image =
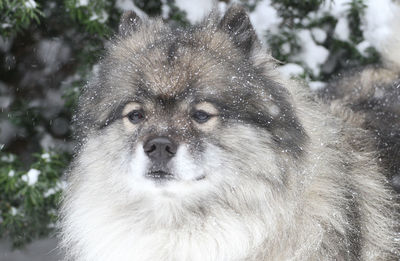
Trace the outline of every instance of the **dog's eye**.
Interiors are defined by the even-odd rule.
[[[192,114],[192,118],[197,122],[200,123],[204,123],[208,121],[210,119],[211,115],[202,110],[198,110],[196,111]]]
[[[134,110],[130,112],[127,116],[130,121],[135,124],[139,123],[140,122],[144,119],[144,114],[143,110]]]

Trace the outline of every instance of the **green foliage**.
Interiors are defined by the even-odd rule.
[[[39,9],[39,5],[33,2],[33,3],[28,0],[0,0],[0,22],[1,20],[0,29],[0,35],[9,36],[15,35],[17,33],[21,32],[22,29],[26,29],[32,21],[39,23],[40,17],[44,15]]]
[[[240,0],[240,3],[248,9],[250,13],[251,12],[254,11],[257,6],[257,4],[262,0]]]
[[[149,15],[152,16],[160,15],[162,10],[162,2],[159,0],[147,0],[149,1],[134,0],[135,5]]]
[[[348,4],[349,6],[347,17],[349,21],[349,25],[351,32],[351,41],[355,43],[360,43],[363,39],[363,37],[361,27],[361,18],[364,14],[365,9],[367,6],[364,2],[364,0],[353,0]]]
[[[286,0],[282,1],[274,0],[272,2],[282,20],[279,32],[275,33],[267,32],[266,36],[268,44],[274,57],[284,63],[295,61],[291,58],[298,54],[302,50],[297,35],[298,29],[309,29],[313,27],[320,27],[328,21],[328,18],[320,21],[309,21],[307,16],[310,12],[318,10],[321,4],[325,2],[324,0]]]
[[[111,1],[103,0],[91,1],[87,1],[87,5],[80,5],[80,0],[65,0],[65,8],[69,13],[71,18],[79,24],[84,26],[86,31],[92,34],[97,34],[101,36],[104,36],[111,33],[111,31],[107,23],[106,23],[109,18],[109,14],[113,6]]]
[[[171,22],[178,24],[185,27],[186,26],[190,25],[190,23],[187,19],[186,16],[186,12],[181,10],[175,5],[175,1],[173,0],[167,0],[167,4],[170,10],[168,15]]]
[[[15,247],[21,246],[35,238],[48,235],[53,230],[61,191],[64,186],[60,178],[67,166],[70,159],[70,150],[44,152],[41,146],[41,139],[50,134],[52,138],[69,142],[71,130],[67,130],[62,136],[52,132],[52,122],[57,119],[70,120],[82,87],[87,80],[93,66],[102,54],[105,42],[115,29],[121,12],[114,7],[113,1],[100,0],[88,1],[88,5],[79,6],[77,1],[69,0],[42,1],[38,0],[35,8],[27,9],[23,1],[0,1],[0,16],[3,21],[14,21],[12,26],[0,29],[0,36],[12,43],[9,53],[0,51],[0,59],[10,59],[18,61],[18,65],[0,65],[1,84],[17,87],[5,90],[0,87],[0,94],[13,97],[9,106],[3,109],[0,120],[10,122],[17,130],[15,137],[6,144],[1,144],[0,159],[0,237],[6,237],[11,239]],[[43,41],[52,42],[54,38],[68,48],[71,57],[56,69],[49,67],[36,53]],[[43,95],[50,91],[63,93],[64,108],[56,110],[48,115],[51,110],[43,101]],[[34,174],[39,172],[38,181],[30,185],[26,178],[28,173]],[[39,81],[24,80],[28,75]],[[28,20],[29,14],[34,14],[35,19]],[[51,73],[45,72],[48,67]],[[48,50],[43,50],[45,56]],[[52,53],[57,57],[58,53]]]
[[[272,2],[277,9],[280,14],[281,18],[292,20],[296,18],[303,18],[307,16],[310,12],[318,10],[321,4],[325,2],[327,0],[272,0]]]
[[[290,57],[296,54],[301,50],[301,46],[299,45],[299,41],[295,33],[291,29],[285,28],[277,34],[273,34],[267,33],[267,40],[268,44],[271,49],[272,56],[280,61],[285,62],[290,62]]]
[[[0,237],[7,236],[11,238],[14,246],[18,246],[22,245],[36,237],[47,235],[52,229],[56,221],[56,211],[62,190],[65,185],[60,179],[62,173],[69,160],[69,156],[64,153],[49,152],[40,154],[34,154],[36,161],[27,168],[19,161],[16,155],[1,152],[0,171]],[[36,183],[34,176],[38,175]]]
[[[275,33],[267,32],[266,37],[273,56],[284,63],[296,63],[305,68],[306,72],[305,79],[320,80],[326,81],[334,74],[342,70],[346,70],[357,66],[371,64],[379,62],[379,56],[377,52],[374,48],[370,47],[362,55],[357,48],[357,44],[361,43],[364,39],[361,27],[361,22],[366,6],[363,0],[352,0],[347,5],[347,10],[345,15],[347,19],[350,32],[349,39],[347,40],[338,39],[334,33],[338,20],[326,11],[323,16],[309,15],[320,10],[323,4],[333,4],[333,2],[326,0],[309,0],[305,1],[295,0],[274,1],[273,4],[282,19],[279,31]],[[329,56],[327,61],[321,67],[321,73],[317,75],[312,72],[303,61],[299,60],[298,55],[304,49],[299,42],[298,34],[299,30],[307,30],[311,31],[316,28],[324,31],[326,35],[326,39],[322,42],[316,43],[329,51]]]

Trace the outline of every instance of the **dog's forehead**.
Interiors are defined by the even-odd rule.
[[[117,45],[112,55],[117,56],[120,63],[119,67],[130,68],[122,78],[128,79],[137,90],[138,85],[157,96],[170,97],[174,97],[183,93],[197,83],[197,88],[210,86],[214,82],[223,75],[226,75],[225,71],[228,67],[222,64],[231,63],[237,57],[236,50],[229,41],[227,36],[223,33],[216,30],[188,29],[179,29],[173,30],[167,27],[158,31],[158,35],[149,37],[142,39],[140,33],[133,35],[122,44]],[[121,70],[116,70],[117,74],[121,74]]]

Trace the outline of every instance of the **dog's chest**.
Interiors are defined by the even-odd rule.
[[[112,227],[108,229],[102,229],[102,235],[99,234],[96,238],[86,239],[89,244],[87,250],[87,258],[82,260],[111,261],[109,260],[128,261],[144,261],[148,260],[157,261],[183,261],[224,260],[237,261],[246,260],[249,255],[262,242],[262,235],[261,228],[254,224],[250,225],[243,222],[238,219],[232,218],[223,221],[221,220],[214,222],[210,221],[202,225],[202,229],[189,227],[181,229],[163,229],[153,230],[149,228],[124,229]],[[96,240],[98,244],[94,243]]]

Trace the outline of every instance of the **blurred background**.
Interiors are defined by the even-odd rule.
[[[58,260],[58,251],[53,251],[56,245],[54,240],[57,208],[61,192],[66,187],[62,175],[72,157],[74,142],[71,136],[73,132],[72,117],[79,93],[104,53],[104,48],[117,28],[120,15],[126,10],[133,10],[141,17],[161,16],[166,22],[181,26],[188,26],[200,21],[213,9],[222,12],[231,4],[239,2],[248,8],[251,20],[261,41],[270,48],[272,55],[282,63],[278,68],[284,76],[299,79],[315,91],[320,89],[342,72],[363,66],[377,65],[381,62],[379,54],[391,32],[389,26],[392,18],[400,12],[393,0],[227,0],[223,1],[209,0],[0,0],[0,201],[0,260]]]

